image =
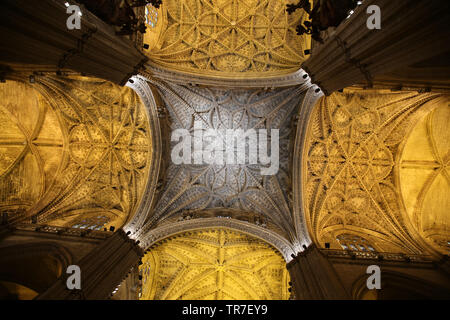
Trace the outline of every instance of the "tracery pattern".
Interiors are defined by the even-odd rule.
[[[213,299],[222,300],[280,300],[289,298],[288,286],[289,276],[283,259],[275,249],[260,240],[225,229],[217,229],[198,232],[191,232],[168,239],[153,247],[143,259],[143,264],[140,269],[143,277],[141,300],[209,300]]]
[[[37,222],[68,226],[73,225],[72,220],[82,217],[106,216],[112,225],[120,227],[135,210],[147,181],[147,164],[151,155],[151,147],[147,117],[143,106],[131,88],[123,88],[102,80],[74,77],[67,78],[48,76],[39,79],[27,92],[31,91],[39,99],[38,107],[29,114],[23,114],[20,107],[6,97],[7,101],[3,101],[11,113],[20,115],[20,119],[12,117],[6,118],[5,108],[1,108],[2,123],[24,123],[34,129],[22,131],[33,133],[23,140],[22,153],[16,153],[17,157],[3,166],[1,187],[3,195],[11,194],[18,199],[2,198],[2,208],[12,208],[24,200],[28,202],[22,213],[29,217],[34,216]],[[18,148],[0,137],[1,148],[9,151],[1,154],[2,158]],[[2,135],[12,135],[16,133],[12,127],[4,127]],[[21,185],[19,189],[12,188],[8,181],[15,181]],[[27,185],[31,185],[32,192],[28,191]],[[40,134],[43,138],[37,139]]]
[[[229,165],[231,164],[180,165],[170,164],[167,173],[167,182],[163,193],[145,227],[140,233],[144,233],[163,220],[180,215],[186,210],[197,211],[212,208],[232,208],[260,214],[274,224],[288,237],[295,238],[292,220],[292,206],[289,194],[289,149],[292,118],[301,103],[303,95],[301,88],[278,89],[271,92],[263,90],[234,90],[208,89],[159,83],[159,87],[172,122],[172,129],[183,128],[193,131],[194,120],[201,121],[205,128],[222,129],[266,129],[270,132],[271,128],[280,130],[280,162],[278,174],[271,176],[264,176],[260,174],[261,165],[257,164]]]
[[[338,235],[344,233],[362,236],[375,245],[379,251],[392,252],[422,252],[420,245],[416,242],[405,224],[399,188],[394,175],[395,160],[398,154],[399,147],[415,120],[416,115],[424,105],[436,98],[437,94],[399,93],[368,91],[362,91],[355,89],[322,98],[314,110],[310,120],[307,140],[304,151],[304,210],[313,239],[322,246],[329,242],[333,248],[341,248],[336,240]]]
[[[160,37],[158,45],[149,52],[149,56],[156,64],[183,71],[213,75],[230,76],[245,72],[246,76],[285,73],[298,70],[305,59],[304,50],[309,49],[310,43],[309,36],[300,37],[296,33],[296,27],[306,16],[299,12],[292,15],[286,13],[286,4],[293,2],[285,0],[168,0],[163,3],[163,8],[167,26]]]

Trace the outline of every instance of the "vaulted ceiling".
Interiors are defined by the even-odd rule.
[[[295,134],[292,130],[293,118],[303,100],[304,90],[300,87],[295,87],[272,90],[254,90],[203,88],[158,82],[156,85],[161,93],[171,121],[171,130],[185,129],[193,136],[195,132],[194,122],[201,123],[203,132],[210,128],[219,131],[227,129],[248,131],[254,128],[257,134],[261,128],[270,134],[272,129],[279,129],[279,164],[273,163],[277,170],[268,175],[263,175],[260,171],[270,165],[249,164],[250,140],[245,139],[246,164],[230,164],[225,160],[223,164],[211,163],[195,164],[193,153],[188,164],[176,164],[170,158],[164,187],[153,211],[149,215],[143,233],[158,225],[177,221],[188,213],[193,218],[200,217],[205,209],[232,209],[239,210],[246,221],[252,220],[255,214],[259,216],[262,224],[289,239],[295,239],[295,234],[292,208],[289,155],[292,151],[292,145]],[[266,144],[270,155],[271,149],[270,138]],[[171,143],[171,151],[179,142],[178,140]],[[238,151],[234,150],[233,153],[236,158]],[[255,152],[264,152],[257,148]],[[224,212],[223,216],[229,216]]]
[[[132,89],[120,87],[103,80],[80,77],[61,77],[47,76],[37,78],[34,84],[13,81],[9,81],[0,87],[0,211],[8,214],[10,219],[35,217],[36,222],[64,226],[78,226],[82,228],[99,228],[109,225],[120,227],[135,213],[148,179],[148,164],[152,156],[149,124],[144,107]]]
[[[450,251],[450,200],[448,196],[450,189],[450,132],[449,128],[450,118],[450,108],[448,103],[443,102],[439,106],[424,117],[416,125],[404,144],[400,159],[398,174],[399,182],[407,216],[416,230],[420,233],[427,242],[442,253],[447,255]]]
[[[150,45],[148,52],[152,64],[187,73],[231,78],[236,77],[262,77],[275,74],[284,74],[298,70],[305,59],[304,50],[310,48],[310,36],[299,37],[296,33],[296,26],[306,17],[299,11],[289,16],[286,12],[286,4],[295,1],[278,0],[166,0],[156,14],[152,12],[149,17],[149,29],[144,40]]]
[[[418,233],[422,234],[435,248],[444,253],[448,252],[449,201],[445,195],[450,189],[447,167],[449,154],[448,125],[448,97],[437,94],[420,94],[416,92],[397,92],[370,90],[349,89],[342,93],[336,93],[319,101],[312,113],[307,134],[303,160],[304,182],[302,197],[305,205],[305,215],[311,235],[320,246],[330,242],[331,248],[341,248],[340,237],[352,235],[370,243],[377,251],[420,253],[427,251]],[[436,107],[430,115],[424,116]]]
[[[282,257],[276,250],[262,241],[239,233],[224,229],[214,229],[181,234],[164,240],[153,246],[150,251],[143,259],[143,264],[140,269],[143,280],[141,299],[146,300],[274,300],[287,300],[290,295],[288,291],[289,275]]]

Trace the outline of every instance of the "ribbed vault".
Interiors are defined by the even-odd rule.
[[[8,214],[9,219],[32,218],[39,223],[90,229],[98,229],[112,225],[120,227],[135,213],[148,179],[148,166],[152,156],[149,123],[144,106],[132,89],[118,86],[103,80],[76,76],[70,77],[48,76],[37,77],[35,84],[9,81],[0,87],[0,211]]]
[[[346,89],[344,93],[335,93],[328,97],[322,98],[313,110],[309,125],[303,157],[303,199],[305,214],[311,236],[322,247],[327,243],[337,249],[342,247],[357,250],[374,250],[388,252],[411,252],[420,253],[428,251],[416,231],[405,218],[400,186],[396,173],[401,167],[402,185],[407,195],[405,199],[407,210],[417,207],[411,199],[419,194],[410,195],[412,190],[419,191],[433,181],[439,190],[430,199],[443,199],[445,192],[442,183],[447,184],[445,167],[448,155],[448,144],[443,142],[444,120],[427,120],[433,122],[437,132],[417,128],[416,137],[411,139],[416,142],[418,132],[424,135],[420,139],[433,139],[434,134],[441,135],[437,150],[430,146],[425,150],[429,161],[423,163],[414,155],[423,154],[424,150],[417,144],[409,144],[401,166],[399,160],[403,144],[406,140],[411,129],[426,112],[441,104],[448,104],[445,97],[438,94],[420,94],[416,92],[397,92],[351,89]],[[439,215],[439,221],[444,219],[439,208],[432,213],[427,210],[427,216]],[[439,109],[436,114],[442,115],[446,112]],[[438,208],[436,203],[427,209]],[[422,178],[418,177],[419,172],[423,173]]]
[[[449,170],[450,154],[450,132],[449,128],[450,118],[449,100],[442,102],[439,106],[427,115],[416,125],[404,144],[404,148],[400,159],[399,172],[399,183],[408,218],[424,239],[443,254],[450,254],[450,197],[450,174]]]
[[[153,246],[143,259],[143,265],[139,268],[143,278],[141,300],[281,300],[289,298],[288,285],[289,277],[283,258],[274,248],[260,240],[226,229],[215,229],[185,233],[167,239]]]
[[[175,222],[189,214],[194,218],[206,209],[222,208],[240,210],[247,221],[256,222],[254,215],[258,215],[259,227],[272,229],[288,239],[296,239],[290,194],[290,171],[289,156],[294,133],[292,131],[293,119],[303,98],[305,88],[299,87],[271,90],[254,90],[203,88],[156,82],[155,84],[161,93],[171,122],[171,129],[185,129],[194,136],[195,122],[200,122],[204,130],[211,129],[256,130],[265,129],[270,135],[271,129],[279,129],[279,169],[271,175],[261,175],[261,169],[269,167],[261,164],[252,164],[248,161],[244,164],[195,164],[193,153],[190,164],[176,164],[170,160],[163,189],[153,211],[149,213],[145,227],[137,232],[140,237],[159,224]],[[248,160],[250,141],[246,140],[246,155]],[[172,151],[179,140],[171,142]],[[267,147],[271,149],[270,138]]]
[[[296,1],[284,0],[166,0],[158,12],[157,20],[152,14],[148,22],[149,30],[144,40],[150,44],[148,55],[151,60],[151,64],[192,74],[198,74],[229,78],[238,77],[262,77],[272,75],[284,74],[298,70],[305,59],[304,50],[310,48],[310,36],[299,37],[296,33],[296,26],[306,17],[299,11],[289,16],[286,12],[286,4]]]

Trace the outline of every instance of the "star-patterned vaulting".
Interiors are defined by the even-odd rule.
[[[407,138],[410,129],[425,110],[432,108],[444,102],[439,94],[421,94],[414,92],[363,91],[356,89],[349,89],[342,93],[335,93],[329,97],[322,98],[312,113],[304,153],[304,198],[306,219],[313,239],[322,246],[329,242],[333,248],[341,248],[339,241],[341,235],[358,237],[379,251],[390,252],[424,252],[420,241],[411,228],[405,215],[397,173],[400,166],[397,159],[401,153],[402,142]],[[417,170],[406,172],[411,154],[410,150],[401,169],[403,187],[410,191],[431,183],[416,179]],[[440,138],[439,151],[436,155],[440,161],[434,163],[438,169],[432,177],[436,178],[440,173],[445,183],[445,160],[448,149]],[[407,207],[413,204],[410,194],[406,199]],[[436,122],[440,131],[444,127],[442,122]],[[418,153],[417,145],[409,146],[415,150],[414,155]],[[427,155],[432,158],[431,148]],[[441,237],[446,233],[441,230]],[[437,193],[442,195],[442,189]]]
[[[172,130],[182,128],[194,133],[194,121],[200,122],[205,130],[210,128],[215,130],[230,129],[254,130],[265,129],[269,134],[271,129],[279,129],[279,169],[271,175],[261,175],[261,169],[268,166],[247,163],[243,164],[194,164],[193,158],[190,164],[176,164],[171,162],[167,170],[167,181],[162,195],[148,219],[147,226],[140,232],[144,233],[164,221],[175,221],[186,211],[195,212],[215,208],[230,208],[260,214],[266,221],[287,238],[295,238],[289,189],[289,152],[292,128],[292,119],[302,101],[304,89],[296,87],[271,91],[261,90],[229,90],[208,88],[204,89],[192,87],[159,83],[159,87],[172,121]],[[249,141],[246,140],[246,154],[249,154]],[[172,142],[172,148],[179,142]],[[270,141],[267,145],[270,151]]]
[[[225,229],[215,229],[181,234],[165,240],[153,246],[143,259],[143,264],[140,268],[143,280],[141,300],[266,300],[287,300],[290,295],[288,291],[289,276],[283,258],[274,248],[260,240]]]
[[[277,0],[165,0],[160,11],[160,17],[156,29],[152,28],[148,33],[146,41],[152,44],[148,51],[151,61],[156,65],[190,73],[223,77],[244,76],[260,76],[287,73],[298,70],[305,59],[304,50],[310,48],[310,36],[299,37],[296,33],[296,27],[306,16],[299,12],[289,16],[285,10],[286,4],[294,1]]]
[[[151,144],[148,121],[144,107],[132,89],[118,86],[103,80],[75,76],[66,78],[47,76],[39,78],[32,86],[15,81],[3,84],[0,89],[0,195],[0,210],[12,219],[33,217],[39,223],[99,230],[103,226],[121,227],[136,210],[147,182],[148,164],[151,158]]]

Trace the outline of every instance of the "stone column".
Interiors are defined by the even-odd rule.
[[[298,300],[325,300],[350,299],[350,295],[345,290],[335,270],[331,264],[327,259],[313,243],[312,245],[297,255],[287,266],[289,272],[291,277],[291,282]]]
[[[433,0],[429,1],[405,0],[366,0],[362,5],[358,7],[350,18],[341,23],[335,30],[329,29],[325,34],[324,44],[314,43],[311,56],[302,66],[311,76],[312,82],[320,86],[327,95],[356,83],[366,83],[370,88],[376,76],[399,70],[430,59],[444,55],[450,51],[448,22],[450,18],[449,2]],[[381,10],[381,29],[368,30],[367,21],[370,16],[367,12],[367,8],[371,5],[377,5]]]
[[[137,270],[140,260],[144,254],[143,250],[138,246],[138,243],[128,237],[123,230],[119,230],[101,244],[95,249],[75,264],[79,266],[81,270],[81,290],[69,290],[66,283],[67,279],[70,275],[63,272],[63,276],[51,287],[48,290],[37,297],[38,300],[77,300],[81,299],[94,300],[108,299],[111,295],[113,291],[127,276],[134,266]]]
[[[66,13],[65,0],[2,0],[0,6],[0,71],[6,79],[9,72],[13,72],[54,71],[69,70],[104,79],[122,85],[133,75],[137,73],[148,59],[131,41],[121,36],[116,36],[114,27],[107,24],[80,5],[81,13],[81,29],[69,30],[66,23],[70,15]],[[69,4],[77,4],[73,0]]]

